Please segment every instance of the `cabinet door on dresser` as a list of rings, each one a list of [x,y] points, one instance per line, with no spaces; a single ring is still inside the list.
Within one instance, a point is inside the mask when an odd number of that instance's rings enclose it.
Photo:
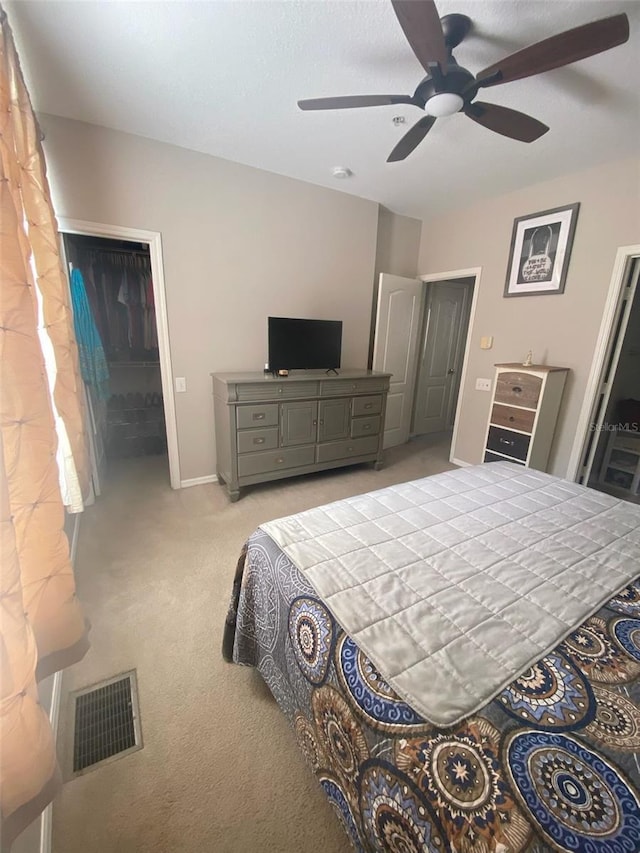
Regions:
[[[340,399],[320,400],[319,405],[318,440],[320,442],[347,438],[349,435],[351,399],[347,398],[338,398]]]
[[[291,401],[280,403],[281,431],[280,442],[282,447],[314,443],[316,439],[318,415],[318,401],[305,401],[295,402]]]

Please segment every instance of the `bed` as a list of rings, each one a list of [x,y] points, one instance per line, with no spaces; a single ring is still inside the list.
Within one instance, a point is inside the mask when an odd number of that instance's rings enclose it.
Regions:
[[[453,471],[352,498],[262,525],[249,539],[240,554],[224,635],[224,658],[257,668],[292,725],[298,743],[356,851],[511,853],[553,850],[631,853],[640,849],[640,507],[508,462]]]

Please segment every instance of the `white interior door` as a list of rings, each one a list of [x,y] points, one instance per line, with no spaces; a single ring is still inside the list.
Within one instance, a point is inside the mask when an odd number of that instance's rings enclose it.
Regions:
[[[468,322],[470,289],[467,284],[451,282],[438,282],[430,285],[428,290],[425,328],[418,360],[418,372],[412,431],[416,434],[428,434],[445,430],[452,425],[454,396],[460,383],[455,380],[460,376]]]
[[[373,369],[391,373],[390,388],[387,400],[384,439],[385,448],[405,443],[409,437],[415,379],[417,346],[422,310],[424,285],[421,281],[383,273],[380,276],[374,342]]]

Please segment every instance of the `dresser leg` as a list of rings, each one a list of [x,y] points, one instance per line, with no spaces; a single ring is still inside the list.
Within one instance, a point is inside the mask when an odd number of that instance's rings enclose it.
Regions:
[[[234,489],[229,485],[227,485],[229,498],[231,502],[238,502],[240,495],[240,491],[239,487]]]
[[[383,469],[384,468],[384,464],[383,460],[379,459],[381,460],[376,460],[372,465],[373,469],[377,471],[379,471]]]

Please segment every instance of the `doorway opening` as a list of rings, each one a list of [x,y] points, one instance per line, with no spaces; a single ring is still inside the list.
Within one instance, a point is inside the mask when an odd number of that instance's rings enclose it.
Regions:
[[[604,332],[601,365],[599,370],[579,466],[576,476],[577,481],[596,489],[633,502],[640,503],[640,257],[628,256],[616,292],[610,293],[611,318]]]
[[[75,315],[85,309],[85,319],[94,324],[97,337],[80,353],[89,359],[83,370],[93,491],[97,496],[103,492],[107,473],[138,476],[143,473],[154,478],[168,479],[173,489],[180,486],[172,376],[169,352],[160,235],[154,233],[64,220],[60,224],[65,258],[69,271]]]
[[[374,369],[391,374],[385,421],[384,447],[388,448],[415,439],[433,446],[433,451],[455,464],[460,464],[456,458],[456,441],[459,418],[459,399],[468,363],[470,331],[476,306],[481,272],[479,267],[410,279],[384,273],[380,275],[376,295],[371,364]]]
[[[448,433],[450,446],[456,411],[473,295],[474,277],[437,281],[426,284],[426,288],[422,327],[420,336],[411,428],[411,437]]]

